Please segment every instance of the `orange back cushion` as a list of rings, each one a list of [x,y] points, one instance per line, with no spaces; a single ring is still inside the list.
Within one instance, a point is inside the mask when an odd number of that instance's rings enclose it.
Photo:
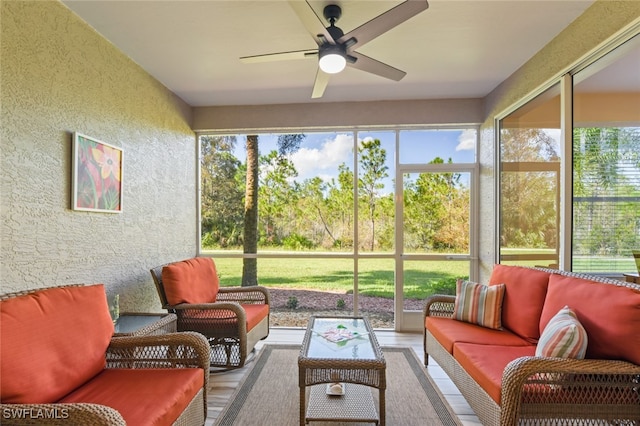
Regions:
[[[90,286],[47,289],[0,302],[0,375],[2,379],[0,385],[2,403],[50,403],[56,401],[100,373],[105,368],[105,354],[114,330],[107,303],[104,286],[100,284]]]
[[[197,257],[165,266],[162,271],[162,279],[168,303],[173,306],[182,303],[198,304],[196,303],[210,303],[215,302],[219,288],[219,280],[213,259],[204,257]]]
[[[580,278],[556,275],[551,276],[546,299],[539,326],[542,331],[555,314],[566,305],[569,305],[586,331],[588,338],[586,357],[600,359],[620,359],[632,362],[640,365],[640,291],[618,285],[600,283]]]
[[[540,336],[539,322],[545,299],[550,274],[545,272],[522,267],[497,264],[495,266],[489,281],[489,285],[505,283],[506,288],[502,310],[502,325],[519,336],[532,343],[536,343]]]

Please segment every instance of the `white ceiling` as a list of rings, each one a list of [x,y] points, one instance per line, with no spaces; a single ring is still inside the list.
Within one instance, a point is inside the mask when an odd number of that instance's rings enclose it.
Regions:
[[[410,99],[469,98],[484,97],[529,59],[590,6],[594,0],[509,0],[497,1],[475,0],[429,0],[429,9],[361,47],[357,51],[407,72],[406,78],[397,82],[350,68],[332,77],[323,97],[315,100],[310,98],[318,61],[311,59],[249,64],[240,63],[238,57],[269,53],[317,48],[316,44],[286,1],[156,0],[127,1],[109,0],[62,0],[66,5],[113,44],[191,106],[240,105]],[[400,1],[310,0],[309,3],[320,17],[325,4],[338,4],[343,8],[342,18],[336,23],[345,33],[397,5]]]

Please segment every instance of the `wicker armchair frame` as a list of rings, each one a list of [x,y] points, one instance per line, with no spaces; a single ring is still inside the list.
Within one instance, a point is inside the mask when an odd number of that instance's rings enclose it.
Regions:
[[[211,367],[227,370],[240,368],[244,366],[248,355],[254,348],[258,341],[266,338],[269,333],[269,315],[251,330],[247,331],[246,322],[246,313],[240,304],[263,304],[270,305],[270,298],[268,290],[263,286],[240,287],[220,287],[215,303],[169,305],[167,300],[162,279],[162,269],[169,263],[150,269],[163,308],[177,316],[177,330],[198,332],[205,336],[209,343],[211,359]]]
[[[427,366],[429,354],[441,366],[458,388],[483,424],[507,426],[519,424],[536,425],[564,425],[571,424],[590,425],[635,424],[640,420],[640,366],[629,362],[612,360],[585,359],[581,360],[538,357],[521,357],[508,364],[503,374],[501,389],[501,403],[497,404],[459,364],[451,354],[424,328],[424,359]],[[452,317],[456,296],[438,295],[427,299],[423,317]],[[589,276],[589,279],[607,284],[630,287],[629,283]],[[564,271],[563,275],[572,275]],[[640,289],[640,285],[632,288]]]
[[[175,426],[186,425],[204,424],[207,414],[207,395],[210,357],[208,343],[202,335],[191,332],[149,336],[113,337],[105,354],[106,368],[148,369],[161,368],[199,368],[203,370],[204,385],[174,423]],[[46,425],[67,425],[72,424],[98,426],[125,426],[126,422],[117,410],[104,405],[83,403],[48,403],[46,404],[0,404],[0,412],[5,419],[9,416],[11,425],[24,425],[43,424],[37,415],[46,415]],[[31,293],[43,289],[35,289],[1,295],[0,300]],[[58,286],[65,287],[82,286],[82,284]]]

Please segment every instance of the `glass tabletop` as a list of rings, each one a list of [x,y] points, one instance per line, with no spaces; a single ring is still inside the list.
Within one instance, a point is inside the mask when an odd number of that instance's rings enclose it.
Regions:
[[[117,320],[114,326],[114,333],[132,333],[142,328],[150,325],[163,318],[167,314],[142,314],[138,315],[134,314],[122,314]]]
[[[309,343],[306,358],[369,360],[375,360],[377,359],[371,338],[372,329],[368,328],[366,322],[361,318],[335,318],[315,317],[310,320],[313,322],[309,331]]]

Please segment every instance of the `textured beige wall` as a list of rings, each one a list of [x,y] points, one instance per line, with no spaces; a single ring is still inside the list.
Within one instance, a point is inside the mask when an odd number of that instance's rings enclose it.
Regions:
[[[482,197],[480,201],[480,221],[482,225],[480,232],[480,279],[487,280],[497,256],[495,250],[497,231],[494,226],[496,214],[495,209],[495,139],[494,118],[514,104],[527,96],[539,87],[568,69],[626,27],[638,21],[640,17],[640,1],[622,1],[598,0],[570,25],[485,98],[486,120],[481,127],[481,137],[479,155],[481,165],[480,182]]]
[[[196,158],[195,137],[190,128],[190,108],[57,1],[3,1],[1,5],[0,87],[1,149],[1,263],[0,292],[72,283],[104,283],[109,293],[121,293],[121,310],[161,310],[148,269],[152,266],[194,255],[196,247]],[[123,211],[120,215],[70,210],[71,178],[71,135],[74,130],[123,148],[124,152]]]
[[[283,129],[329,128],[344,127],[416,125],[443,124],[480,124],[483,120],[482,99],[450,99],[448,100],[423,100],[355,102],[294,104],[248,106],[194,107],[193,129],[197,131],[234,130]]]

